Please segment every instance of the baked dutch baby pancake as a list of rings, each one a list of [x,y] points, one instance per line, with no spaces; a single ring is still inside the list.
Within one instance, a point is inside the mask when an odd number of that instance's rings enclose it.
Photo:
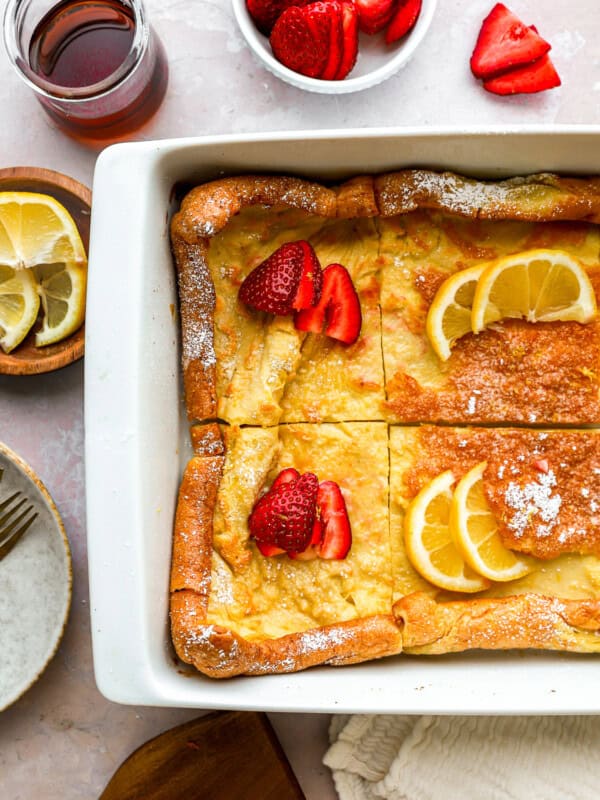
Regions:
[[[600,178],[567,178],[544,174],[493,182],[422,170],[404,170],[384,175],[356,177],[336,187],[281,175],[224,178],[192,189],[172,221],[171,238],[179,285],[184,393],[193,453],[182,478],[175,521],[171,578],[171,627],[177,656],[211,677],[289,672],[324,663],[338,665],[407,653],[437,654],[468,649],[537,648],[600,653],[600,200]]]

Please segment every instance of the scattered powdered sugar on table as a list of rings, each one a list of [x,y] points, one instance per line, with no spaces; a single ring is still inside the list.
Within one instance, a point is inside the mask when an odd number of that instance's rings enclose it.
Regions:
[[[505,499],[508,506],[516,510],[507,526],[515,532],[516,537],[521,537],[529,525],[534,524],[536,535],[543,538],[549,535],[557,522],[562,502],[560,495],[552,495],[552,489],[557,483],[554,471],[550,470],[547,474],[541,474],[536,481],[531,482],[522,487],[517,483],[511,482],[505,492]],[[539,520],[545,524],[540,524]]]

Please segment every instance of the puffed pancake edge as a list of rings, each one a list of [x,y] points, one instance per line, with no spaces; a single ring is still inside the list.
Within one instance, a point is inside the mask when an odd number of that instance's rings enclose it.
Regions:
[[[417,592],[399,599],[392,609],[401,629],[404,652],[414,654],[442,654],[473,649],[524,649],[529,648],[584,652],[600,652],[600,600],[566,600],[531,593],[494,599],[486,598],[439,603],[424,593]]]

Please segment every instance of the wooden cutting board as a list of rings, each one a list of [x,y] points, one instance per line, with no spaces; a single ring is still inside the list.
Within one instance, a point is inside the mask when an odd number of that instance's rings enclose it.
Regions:
[[[120,767],[109,782],[98,800],[238,800],[304,800],[304,796],[270,724],[265,714],[250,712],[216,712],[184,724],[162,734],[146,743],[132,754]]]

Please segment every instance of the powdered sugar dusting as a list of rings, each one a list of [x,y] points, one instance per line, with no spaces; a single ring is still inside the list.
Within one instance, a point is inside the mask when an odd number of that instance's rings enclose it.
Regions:
[[[527,217],[529,198],[539,200],[540,186],[551,185],[554,179],[552,175],[543,173],[534,176],[513,178],[502,182],[489,183],[467,179],[451,173],[437,173],[424,170],[418,170],[410,172],[409,181],[394,181],[389,195],[384,188],[381,194],[383,202],[389,204],[392,212],[397,213],[415,210],[420,207],[438,207],[459,215],[471,217],[487,217],[497,212],[498,208],[510,208],[513,218]]]
[[[561,495],[551,493],[557,482],[555,473],[550,469],[547,474],[542,474],[534,481],[528,483],[522,487],[517,482],[511,482],[505,492],[505,498],[507,505],[516,511],[508,522],[508,527],[515,532],[516,537],[521,537],[530,526],[534,526],[535,535],[542,538],[549,536],[557,522],[562,502]]]
[[[357,634],[352,627],[333,626],[328,628],[315,628],[295,634],[273,643],[276,652],[267,654],[262,661],[254,666],[250,666],[248,670],[249,674],[269,672],[287,672],[294,671],[302,667],[325,662],[334,663],[336,659],[336,649],[355,639]],[[281,656],[278,652],[280,645],[284,645],[286,654]]]
[[[335,627],[327,630],[315,629],[304,632],[299,635],[299,654],[308,654],[330,649],[340,645],[347,641],[354,635],[353,631],[346,628]]]
[[[217,363],[214,347],[213,318],[216,299],[214,285],[206,264],[198,247],[189,247],[187,251],[187,263],[179,274],[179,290],[182,324],[182,358],[184,371],[191,361],[199,361],[206,370],[212,367]]]
[[[185,659],[192,664],[200,651],[209,662],[212,669],[217,670],[224,669],[236,661],[240,655],[240,648],[237,640],[228,636],[226,639],[228,647],[220,647],[216,643],[223,634],[223,628],[210,624],[204,624],[198,625],[193,619],[186,627],[185,638],[183,642],[183,652]]]

